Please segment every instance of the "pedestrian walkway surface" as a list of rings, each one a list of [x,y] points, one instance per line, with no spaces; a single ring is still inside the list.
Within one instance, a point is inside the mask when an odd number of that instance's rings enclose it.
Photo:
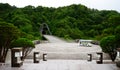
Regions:
[[[0,66],[0,70],[120,70],[119,68],[117,68],[115,64],[96,64],[96,62],[95,61],[89,62],[86,60],[52,60],[42,61],[41,59],[39,63],[33,63],[33,60],[29,59],[27,59],[28,60],[25,60],[24,64],[20,68],[12,67],[8,66],[10,65],[6,66]]]
[[[96,60],[97,58],[96,52],[101,52],[102,50],[99,45],[94,45],[91,47],[87,47],[81,46],[80,47],[78,43],[68,43],[62,40],[57,38],[58,37],[48,36],[46,34],[46,38],[49,38],[49,42],[47,43],[41,43],[37,45],[36,46],[33,50],[30,55],[28,55],[27,59],[24,61],[23,66],[19,67],[21,68],[11,67],[11,65],[9,64],[4,64],[0,65],[0,70],[120,70],[120,69],[116,67],[116,65],[112,63],[108,64],[109,63],[105,64],[96,64],[95,58]],[[47,54],[47,61],[40,60],[40,62],[38,63],[33,63],[33,53],[36,52],[40,52],[40,59],[44,52],[45,53]],[[94,60],[92,62],[88,62],[87,59],[88,57],[87,56],[88,52],[89,54],[91,53],[93,57]],[[9,61],[10,61],[10,58],[6,59]],[[105,54],[104,57],[105,58],[107,58]],[[10,56],[10,53],[9,54]]]
[[[87,54],[92,54],[93,58],[93,59],[97,59],[96,52],[102,52],[102,50],[99,45],[92,45],[92,47],[80,46],[80,45],[79,43],[71,42],[70,43],[63,40],[55,36],[45,35],[43,36],[48,39],[49,42],[45,43],[42,43],[35,45],[35,47],[31,53],[29,54],[27,58],[32,59],[33,57],[33,53],[36,52],[40,52],[40,55],[42,55],[44,53],[48,54],[47,55],[47,58],[50,59],[64,59],[79,60],[86,60],[87,58]],[[104,55],[103,57],[104,59],[108,59],[110,57],[106,54],[102,54]],[[41,59],[42,57],[40,56],[40,57]]]

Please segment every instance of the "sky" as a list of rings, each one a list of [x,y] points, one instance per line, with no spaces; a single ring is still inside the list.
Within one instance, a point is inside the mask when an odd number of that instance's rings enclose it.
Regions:
[[[119,12],[120,12],[120,0],[0,0],[0,3],[8,3],[13,6],[14,5],[18,7],[24,7],[30,5],[37,7],[38,6],[53,7],[57,7],[55,8],[59,7],[66,6],[73,4],[81,4],[87,6],[88,8],[92,8],[100,10],[115,10]]]

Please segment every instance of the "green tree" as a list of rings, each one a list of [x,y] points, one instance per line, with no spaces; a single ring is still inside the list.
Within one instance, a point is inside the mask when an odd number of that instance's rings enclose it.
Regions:
[[[120,48],[120,25],[116,27],[115,30],[116,42],[117,47]]]
[[[116,40],[115,36],[109,36],[102,38],[102,40],[100,41],[100,45],[103,51],[104,52],[109,54],[111,58],[112,61],[114,61],[117,55],[116,49],[117,47],[116,46],[116,42],[115,44]]]
[[[118,14],[116,15],[111,15],[108,19],[108,21],[111,27],[115,27],[119,25],[120,25],[120,20],[119,22],[120,18],[120,15]]]
[[[110,27],[112,28],[107,28],[102,31],[102,34],[105,35],[110,35],[114,34],[114,28]]]
[[[25,37],[29,36],[29,39],[35,39],[40,37],[39,33],[40,25],[43,23],[47,23],[50,28],[50,29],[52,33],[53,34],[60,37],[71,37],[71,39],[79,38],[84,37],[86,38],[99,39],[99,40],[105,36],[113,35],[114,33],[114,29],[118,26],[120,25],[120,13],[116,12],[118,11],[110,10],[104,10],[100,11],[96,9],[91,9],[86,7],[86,6],[79,4],[80,5],[73,4],[73,5],[56,8],[49,7],[51,8],[41,6],[35,7],[30,5],[23,8],[18,8],[14,6],[10,6],[10,5],[6,3],[7,4],[0,3],[0,19],[1,17],[0,21],[4,21],[10,23],[12,23],[20,29],[21,31],[26,33],[26,36],[23,37],[27,38]],[[82,36],[82,35],[80,36],[83,32],[84,35]],[[71,31],[75,31],[76,32],[71,32]],[[64,35],[59,35],[62,34]],[[80,34],[77,34],[78,33]]]
[[[7,56],[8,49],[10,49],[10,46],[11,42],[19,37],[20,33],[17,27],[16,27],[12,24],[4,22],[0,22],[0,62],[5,62],[6,54]]]
[[[97,35],[98,35],[98,31],[97,30],[91,29],[91,30],[87,32],[87,35],[91,36],[89,37],[93,37]]]
[[[23,56],[22,60],[24,60],[29,53],[30,53],[35,46],[33,43],[33,42],[26,38],[20,38],[18,39],[13,41],[11,45],[13,47],[21,47],[23,49],[22,52],[22,58]]]
[[[69,34],[71,38],[75,39],[79,39],[84,37],[84,33],[78,29],[76,27],[75,29],[71,29],[71,32],[69,29],[70,33]]]

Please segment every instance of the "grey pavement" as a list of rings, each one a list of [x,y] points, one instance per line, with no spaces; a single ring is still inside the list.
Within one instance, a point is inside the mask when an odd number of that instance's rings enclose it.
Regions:
[[[79,44],[77,43],[69,43],[65,41],[54,36],[51,36],[45,35],[46,37],[49,41],[48,43],[43,43],[36,45],[36,46],[33,50],[25,60],[23,64],[24,65],[19,68],[15,67],[11,67],[10,64],[6,63],[7,64],[0,65],[0,70],[120,70],[120,68],[117,68],[115,63],[107,62],[103,64],[96,64],[96,60],[98,59],[96,53],[97,52],[101,52],[102,50],[99,45],[92,45],[92,47],[79,46]],[[38,52],[36,51],[40,52],[40,62],[38,63],[33,63],[33,52]],[[89,62],[87,61],[88,57],[87,56],[88,53],[91,53],[93,56],[94,61],[93,59],[91,62]],[[44,61],[42,60],[43,56],[42,58],[43,53],[47,53],[47,61]],[[104,59],[107,59],[108,61],[109,58],[107,54],[104,54]],[[9,60],[8,58],[7,60]]]
[[[58,37],[50,35],[42,35],[51,43],[66,43],[66,41]]]
[[[40,56],[41,54],[40,58],[42,58],[42,54],[45,53],[47,53],[47,58],[50,59],[71,59],[76,60],[76,59],[78,60],[83,59],[81,60],[86,60],[87,58],[87,54],[91,53],[93,55],[93,59],[97,59],[96,51],[97,52],[102,52],[102,50],[99,45],[92,45],[92,47],[90,47],[80,46],[79,43],[75,43],[73,42],[69,43],[59,38],[54,36],[44,35],[48,40],[50,42],[46,43],[42,43],[35,46],[37,47],[34,49],[33,50],[29,56],[26,58],[33,58],[33,52],[37,52],[36,51],[40,52]],[[104,59],[109,59],[109,56],[106,54],[104,54]]]
[[[33,63],[33,60],[29,59],[31,60],[27,59],[23,64],[24,65],[19,68],[15,67],[11,67],[8,65],[4,66],[0,66],[0,70],[120,70],[120,68],[117,68],[115,64],[114,63],[110,64],[96,64],[96,62],[95,61],[89,62],[85,60],[52,60],[42,61],[41,59],[39,63]]]

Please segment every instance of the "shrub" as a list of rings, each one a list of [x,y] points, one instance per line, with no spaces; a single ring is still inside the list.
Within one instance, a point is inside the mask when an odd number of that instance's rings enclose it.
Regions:
[[[0,62],[5,62],[6,57],[8,50],[10,47],[11,42],[16,39],[20,36],[20,32],[17,27],[16,28],[13,24],[4,22],[0,22]]]
[[[11,46],[14,47],[22,47],[23,51],[22,57],[23,55],[23,61],[26,57],[32,50],[35,46],[34,46],[33,42],[25,38],[20,38],[12,42]]]
[[[117,48],[115,43],[116,41],[116,40],[115,36],[109,36],[102,38],[102,40],[100,41],[100,45],[103,51],[104,52],[108,53],[110,56],[112,61],[114,61],[117,55],[116,48]]]

